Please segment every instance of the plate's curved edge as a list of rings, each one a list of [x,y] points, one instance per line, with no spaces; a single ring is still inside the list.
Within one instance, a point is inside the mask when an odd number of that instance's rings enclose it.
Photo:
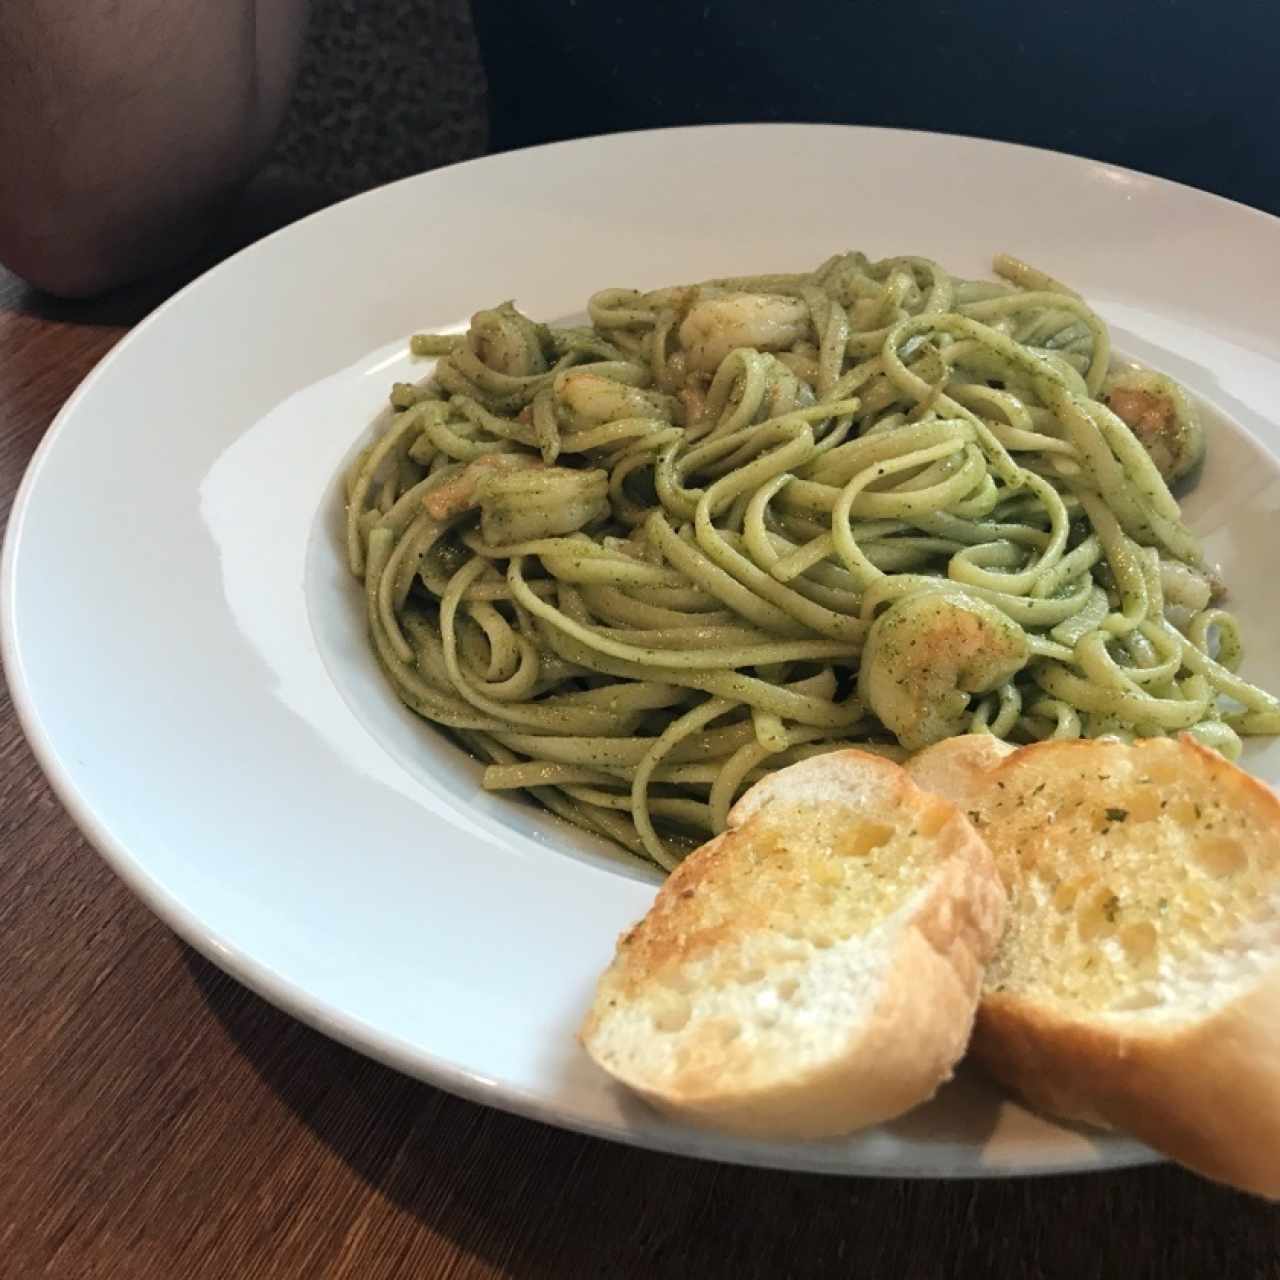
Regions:
[[[1159,1162],[1159,1155],[1141,1148],[1119,1148],[1105,1160],[1070,1157],[1060,1161],[1029,1161],[1025,1164],[941,1168],[868,1162],[835,1167],[828,1161],[791,1159],[781,1166],[766,1146],[736,1148],[722,1141],[712,1151],[696,1130],[664,1136],[569,1116],[530,1093],[505,1087],[401,1044],[330,1007],[213,933],[131,857],[81,801],[76,785],[45,730],[24,674],[16,623],[15,586],[23,524],[43,466],[79,405],[128,349],[190,292],[243,258],[268,250],[273,242],[301,225],[380,194],[383,186],[316,212],[238,251],[181,288],[129,332],[88,373],[61,408],[29,461],[11,508],[0,559],[0,655],[17,718],[43,772],[79,830],[130,890],[182,940],[258,995],[323,1034],[390,1067],[474,1102],[580,1133],[683,1156],[851,1176],[927,1177],[941,1179],[1052,1175],[1139,1166]],[[1270,222],[1280,222],[1275,216],[1216,194],[1098,160],[1019,144],[930,131],[824,124],[741,123],[638,131],[602,136],[594,141],[651,134],[698,133],[765,129],[778,132],[822,129],[840,133],[942,137],[989,147],[1052,155],[1085,168],[1125,173]],[[528,149],[541,152],[578,146],[583,140],[570,140]],[[478,158],[450,168],[454,170],[503,160],[503,155]],[[421,173],[387,185],[393,187],[421,180]]]
[[[85,838],[132,893],[179,938],[215,966],[278,1009],[338,1043],[385,1066],[468,1101],[582,1135],[682,1157],[835,1176],[929,1178],[946,1181],[1074,1174],[1139,1167],[1162,1162],[1156,1152],[1123,1148],[1102,1160],[1068,1156],[1060,1160],[1033,1160],[1023,1164],[984,1165],[978,1162],[942,1169],[921,1164],[863,1162],[834,1165],[830,1160],[793,1158],[782,1165],[766,1144],[736,1144],[722,1139],[710,1150],[706,1136],[692,1130],[657,1133],[598,1123],[562,1112],[530,1092],[504,1086],[370,1031],[357,1020],[349,1018],[218,937],[141,868],[80,802],[74,785],[47,739],[22,682],[13,678],[15,647],[10,621],[11,554],[7,537],[0,573],[0,646],[16,713],[33,752],[53,790]]]
[[[496,1083],[369,1030],[362,1023],[309,996],[305,991],[214,934],[141,868],[85,807],[47,739],[21,682],[8,677],[16,713],[33,752],[54,791],[85,838],[132,893],[179,938],[214,965],[278,1009],[338,1043],[388,1067],[471,1102],[582,1135],[689,1158],[835,1176],[932,1178],[945,1181],[1073,1174],[1138,1167],[1162,1162],[1162,1157],[1144,1149],[1120,1149],[1099,1160],[1069,1155],[1060,1160],[1032,1160],[1017,1164],[984,1165],[979,1162],[942,1168],[921,1164],[864,1162],[833,1165],[829,1159],[792,1157],[783,1165],[766,1144],[740,1144],[720,1138],[712,1150],[705,1135],[693,1130],[658,1133],[598,1123],[562,1111],[533,1094]],[[11,674],[14,645],[9,623],[10,553],[6,541],[0,584],[3,600],[0,641],[6,672]]]
[[[719,1141],[711,1150],[705,1136],[693,1130],[658,1133],[599,1123],[567,1114],[533,1094],[496,1083],[373,1032],[233,946],[214,933],[144,869],[83,804],[75,784],[45,730],[23,674],[14,607],[15,572],[22,525],[43,462],[55,440],[52,426],[32,457],[13,503],[0,557],[0,657],[17,718],[30,747],[57,798],[90,845],[133,894],[180,939],[221,970],[283,1012],[333,1040],[388,1067],[471,1102],[584,1135],[683,1157],[836,1176],[933,1178],[946,1181],[1024,1176],[1048,1176],[1137,1167],[1161,1162],[1161,1156],[1143,1149],[1117,1151],[1100,1160],[1069,1155],[1060,1160],[1031,1160],[1024,1164],[932,1166],[920,1164],[861,1162],[833,1166],[831,1160],[791,1158],[783,1166],[767,1145]],[[79,385],[55,419],[54,427],[70,416],[111,360],[112,350]]]

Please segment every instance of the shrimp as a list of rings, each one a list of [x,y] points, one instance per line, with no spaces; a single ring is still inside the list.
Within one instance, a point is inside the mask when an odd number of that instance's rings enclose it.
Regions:
[[[1178,609],[1193,614],[1220,602],[1226,595],[1226,587],[1217,569],[1211,566],[1195,567],[1174,559],[1161,557],[1158,566],[1164,603],[1167,609]]]
[[[964,731],[971,695],[988,692],[1005,683],[1030,660],[1030,649],[1023,629],[986,601],[944,591],[924,591],[903,597],[877,618],[869,631],[862,656],[858,680],[858,694],[904,747],[914,751]]]
[[[448,480],[426,493],[422,501],[427,512],[434,520],[445,521],[479,506],[481,481],[493,472],[523,470],[543,467],[541,460],[525,454],[511,453],[483,454],[470,462]]]
[[[585,370],[573,369],[557,380],[556,399],[575,425],[582,427],[595,426],[626,418],[655,418],[670,422],[674,411],[669,397]]]
[[[608,472],[601,470],[583,470],[555,467],[538,467],[515,470],[489,470],[478,481],[477,494],[481,512],[481,530],[484,540],[492,546],[541,538],[550,538],[571,534],[609,514]]]
[[[785,296],[748,293],[727,293],[704,298],[693,305],[680,325],[678,337],[691,370],[709,373],[715,371],[728,353],[737,348],[746,347],[764,351],[774,351],[788,348],[805,336],[809,329],[809,308],[802,300]]]
[[[1204,431],[1184,393],[1176,384],[1161,375],[1145,371],[1128,371],[1112,377],[1103,390],[1102,399],[1114,413],[1126,423],[1147,452],[1167,483],[1172,483],[1186,475],[1198,465],[1205,452]]]

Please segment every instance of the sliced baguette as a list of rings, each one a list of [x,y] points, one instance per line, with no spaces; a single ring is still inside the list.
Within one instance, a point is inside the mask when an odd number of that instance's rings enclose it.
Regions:
[[[599,1065],[657,1107],[690,1123],[748,1136],[802,1139],[837,1135],[895,1116],[928,1099],[949,1076],[968,1043],[984,965],[1003,927],[1005,895],[989,852],[955,807],[918,789],[899,766],[874,755],[849,749],[809,759],[765,778],[736,802],[725,832],[689,856],[665,883],[648,915],[622,937],[580,1034],[584,1046]]]
[[[1014,752],[1016,748],[989,733],[964,735],[945,739],[911,756],[905,766],[909,775],[920,788],[945,797],[965,811],[969,799],[983,791],[989,784],[990,773],[1003,759]]]
[[[1123,1128],[1196,1171],[1267,1197],[1280,1198],[1280,802],[1268,788],[1188,738],[1125,743],[1110,741],[1043,743],[1017,750],[981,777],[931,766],[930,777],[970,813],[995,854],[1010,894],[1010,926],[989,968],[973,1041],[973,1055],[992,1075],[1040,1108],[1067,1118]]]

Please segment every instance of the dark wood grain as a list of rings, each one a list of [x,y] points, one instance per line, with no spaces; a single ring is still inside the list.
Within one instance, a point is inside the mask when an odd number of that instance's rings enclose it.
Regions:
[[[50,793],[18,729],[6,694],[0,707],[0,1278],[206,1280],[234,1277],[590,1277],[977,1276],[1280,1277],[1280,1211],[1166,1167],[1099,1176],[977,1183],[840,1180],[710,1165],[617,1147],[476,1107],[364,1060],[273,1010],[183,946],[136,902],[83,841]],[[0,509],[6,516],[23,469],[60,404],[83,375],[174,281],[84,307],[50,303],[0,273]]]

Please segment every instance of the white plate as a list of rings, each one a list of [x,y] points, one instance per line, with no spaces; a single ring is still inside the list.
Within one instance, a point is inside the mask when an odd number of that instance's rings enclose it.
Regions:
[[[1280,688],[1273,568],[1280,434],[1268,416],[1280,400],[1280,222],[1204,194],[1083,160],[965,139],[874,130],[789,126],[677,130],[590,140],[500,156],[408,180],[329,209],[242,252],[183,291],[120,344],[68,402],[31,465],[12,515],[4,561],[4,656],[15,703],[38,756],[71,814],[116,870],[179,934],[252,988],[327,1033],[403,1070],[480,1101],[608,1137],[704,1156],[831,1172],[953,1175],[1113,1166],[1149,1158],[1135,1142],[1062,1131],[967,1079],[903,1122],[845,1141],[794,1146],[733,1141],[668,1125],[615,1091],[576,1049],[572,1034],[617,932],[647,908],[655,877],[515,801],[481,793],[474,764],[397,704],[368,659],[355,590],[337,555],[335,471],[377,415],[413,329],[461,325],[472,310],[511,296],[538,318],[567,317],[604,284],[650,286],[726,273],[803,269],[844,247],[925,253],[962,272],[983,273],[993,251],[1008,249],[1074,283],[1112,323],[1118,349],[1170,372],[1240,425],[1217,425],[1207,472],[1188,509],[1232,584],[1248,645],[1247,674]],[[1264,777],[1280,779],[1280,756],[1273,749],[1251,757]]]

